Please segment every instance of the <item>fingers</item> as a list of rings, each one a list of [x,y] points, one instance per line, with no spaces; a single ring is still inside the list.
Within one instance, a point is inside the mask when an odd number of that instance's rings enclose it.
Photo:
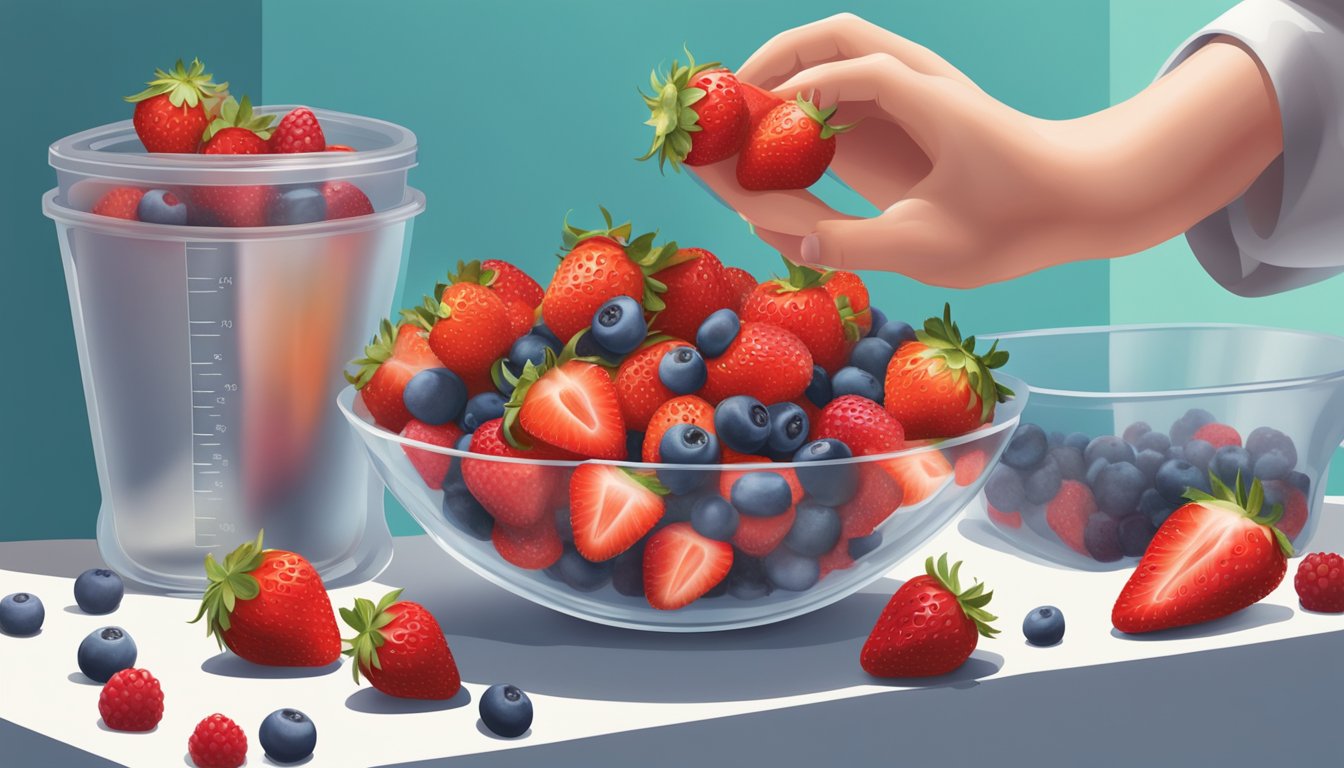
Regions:
[[[726,205],[735,210],[745,219],[757,227],[783,234],[802,236],[812,231],[817,222],[824,220],[843,220],[851,217],[834,209],[806,190],[790,190],[759,192],[745,190],[738,184],[736,176],[736,157],[717,163],[688,169]]]
[[[970,79],[932,51],[850,13],[843,13],[780,33],[768,41],[739,68],[737,75],[743,80],[771,90],[802,70],[825,63],[881,53],[895,57],[917,72],[954,79],[970,84]]]
[[[804,237],[799,235],[793,235],[781,233],[760,227],[755,227],[754,232],[760,239],[772,247],[791,262],[801,263],[801,244]]]

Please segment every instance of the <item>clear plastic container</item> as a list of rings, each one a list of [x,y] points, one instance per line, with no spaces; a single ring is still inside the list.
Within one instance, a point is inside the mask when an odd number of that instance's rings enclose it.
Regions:
[[[1023,433],[1031,423],[1043,430],[1049,450],[1043,464],[1014,468],[1006,458],[986,487],[986,502],[970,516],[1026,553],[1071,567],[1092,570],[1132,567],[1158,525],[1181,501],[1170,492],[1163,498],[1156,473],[1169,461],[1188,461],[1202,474],[1210,468],[1231,483],[1241,469],[1245,485],[1260,476],[1269,501],[1284,504],[1285,516],[1279,524],[1300,552],[1310,541],[1322,509],[1328,466],[1344,435],[1344,338],[1302,331],[1228,324],[1180,324],[1089,327],[1007,333],[993,337],[1012,352],[1006,369],[1029,383],[1030,400],[1021,418]],[[1089,538],[1072,533],[1062,503],[1051,519],[1052,470],[1044,464],[1053,464],[1064,480],[1087,484],[1100,516]],[[1140,476],[1122,467],[1105,480],[1092,465],[1102,458],[1135,464]],[[1123,475],[1144,479],[1138,507],[1129,508]],[[1205,421],[1225,425],[1235,430],[1235,446],[1232,433],[1217,427],[1197,436]],[[1277,449],[1285,461],[1259,459]],[[1118,553],[1111,537],[1125,534]]]
[[[331,400],[345,384],[340,371],[367,343],[368,330],[389,313],[409,251],[413,218],[424,209],[424,195],[405,186],[406,170],[415,164],[415,137],[407,130],[379,121],[319,111],[330,141],[372,146],[371,151],[253,158],[143,154],[127,121],[78,134],[52,145],[51,160],[62,183],[43,197],[43,211],[55,221],[66,277],[102,497],[96,535],[107,564],[143,587],[169,593],[198,593],[205,583],[202,559],[208,551],[220,557],[264,529],[266,546],[297,551],[310,559],[330,585],[355,583],[375,576],[391,558],[391,540],[383,517],[381,484],[370,474]],[[325,179],[358,182],[374,203],[376,214],[287,226],[235,228],[161,225],[102,216],[84,211],[96,188],[131,183],[141,186],[305,183]]]

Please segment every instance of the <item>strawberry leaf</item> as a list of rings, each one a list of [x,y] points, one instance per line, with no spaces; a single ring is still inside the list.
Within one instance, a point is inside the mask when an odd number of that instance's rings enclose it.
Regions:
[[[207,579],[207,586],[196,615],[189,623],[196,623],[205,617],[207,636],[214,636],[220,648],[224,647],[223,635],[232,628],[229,616],[236,607],[239,600],[246,601],[256,598],[260,592],[260,584],[252,573],[260,567],[264,559],[263,537],[265,532],[260,530],[255,541],[245,542],[227,555],[222,565],[216,562],[212,554],[207,554],[204,560],[204,568]]]

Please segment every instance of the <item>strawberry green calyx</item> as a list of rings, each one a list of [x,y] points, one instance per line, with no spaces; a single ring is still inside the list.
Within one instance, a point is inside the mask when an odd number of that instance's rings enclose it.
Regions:
[[[683,254],[675,242],[671,241],[655,246],[656,232],[645,233],[631,240],[632,222],[627,222],[618,226],[614,225],[610,212],[604,207],[599,206],[606,226],[601,229],[585,230],[569,224],[567,215],[562,228],[562,246],[558,256],[561,260],[580,243],[594,237],[606,237],[618,243],[632,262],[639,266],[644,275],[644,289],[641,303],[648,312],[659,312],[667,307],[660,295],[668,290],[666,285],[654,277],[658,271],[689,261],[696,257],[693,253]]]
[[[672,492],[658,480],[654,472],[636,471],[622,467],[621,466],[620,470],[633,481],[642,487],[654,493],[659,496],[666,496]]]
[[[261,566],[264,554],[263,543],[264,531],[260,531],[255,541],[246,542],[227,555],[222,565],[215,560],[213,554],[206,554],[204,562],[208,583],[197,614],[189,623],[195,623],[204,617],[207,621],[207,636],[214,636],[220,648],[224,648],[223,633],[230,629],[230,616],[238,600],[250,600],[257,597],[260,592],[260,583],[250,574]]]
[[[274,115],[254,115],[249,96],[244,95],[240,103],[231,96],[224,101],[220,109],[220,115],[207,127],[202,140],[207,141],[224,128],[238,127],[250,130],[263,140],[269,139],[272,132],[271,124],[274,120]]]
[[[363,389],[368,383],[381,365],[393,356],[397,337],[401,323],[394,326],[390,320],[385,318],[381,322],[378,331],[364,350],[364,357],[353,360],[350,364],[356,367],[356,373],[344,372],[345,379],[358,390]]]
[[[1012,390],[995,381],[991,371],[1004,365],[1009,359],[1009,352],[997,349],[997,339],[983,355],[975,354],[975,336],[962,338],[959,328],[950,318],[950,305],[946,303],[942,319],[936,317],[927,319],[923,329],[916,331],[916,338],[928,348],[919,354],[925,359],[941,359],[956,381],[964,373],[968,378],[971,389],[981,402],[981,421],[987,421],[992,411],[992,403],[1004,402],[1015,394]],[[973,400],[967,404],[968,411],[974,405]]]
[[[169,103],[173,106],[182,106],[195,107],[202,103],[227,91],[228,83],[214,83],[210,74],[204,72],[204,66],[198,58],[193,60],[189,68],[184,67],[183,61],[179,59],[171,70],[155,69],[155,79],[146,82],[147,88],[136,94],[124,97],[125,101],[133,103],[141,102],[160,95],[167,94]]]
[[[823,287],[832,277],[834,273],[830,270],[819,270],[794,263],[781,254],[781,258],[787,270],[787,277],[776,277],[768,282],[776,287],[776,294],[802,291],[806,289]]]
[[[826,140],[835,135],[852,129],[856,124],[833,125],[828,122],[838,107],[833,106],[824,110],[806,99],[799,93],[796,97],[797,106],[810,118],[821,126],[820,140]]]
[[[457,264],[457,271],[449,273],[446,284],[440,284],[444,286],[464,283],[481,285],[487,287],[492,284],[496,276],[496,271],[483,268],[481,260],[473,260],[466,262],[459,260]],[[439,289],[440,297],[443,289]]]
[[[1277,526],[1284,513],[1283,504],[1275,503],[1266,510],[1264,490],[1259,478],[1254,478],[1249,489],[1244,487],[1242,476],[1239,470],[1234,484],[1231,488],[1210,470],[1211,494],[1197,488],[1187,487],[1184,497],[1190,501],[1198,504],[1217,507],[1247,518],[1253,522],[1270,528],[1281,551],[1287,557],[1294,556],[1294,549],[1289,539]]]
[[[692,134],[703,130],[698,124],[699,116],[691,107],[706,97],[707,93],[704,89],[690,86],[691,82],[703,72],[721,67],[721,62],[696,63],[689,51],[684,49],[688,60],[684,66],[674,59],[669,71],[661,78],[655,69],[649,77],[653,95],[640,94],[652,116],[644,123],[654,128],[654,137],[649,151],[637,160],[643,161],[658,155],[660,171],[668,161],[677,173],[692,148]]]
[[[926,574],[936,580],[949,592],[955,596],[965,615],[974,622],[980,635],[991,639],[1000,631],[989,624],[998,618],[983,609],[991,601],[993,592],[985,592],[985,584],[979,582],[962,592],[959,576],[960,560],[948,568],[948,555],[944,552],[935,563],[934,558],[930,556],[926,561]]]
[[[350,646],[341,653],[353,658],[355,663],[351,665],[355,682],[360,683],[360,669],[382,669],[377,650],[387,642],[382,630],[395,619],[386,610],[398,601],[403,589],[396,589],[386,594],[376,605],[366,598],[357,598],[353,609],[342,607],[339,611],[342,618],[356,633],[353,638],[343,638],[343,642]]]
[[[861,337],[861,331],[857,319],[862,313],[856,313],[853,309],[848,296],[841,294],[835,298],[835,305],[840,316],[846,341],[857,342]]]

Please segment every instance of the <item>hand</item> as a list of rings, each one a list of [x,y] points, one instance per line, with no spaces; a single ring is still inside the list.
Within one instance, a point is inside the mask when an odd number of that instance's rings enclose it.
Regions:
[[[755,227],[758,235],[793,260],[839,268],[895,270],[930,284],[963,288],[1003,280],[1063,262],[1127,254],[1166,240],[1237,197],[1281,150],[1277,105],[1267,79],[1250,53],[1228,43],[1210,44],[1133,100],[1094,115],[1067,121],[1048,121],[1023,114],[995,100],[936,54],[847,13],[776,35],[743,65],[738,76],[789,99],[800,92],[824,106],[838,103],[837,119],[860,124],[839,137],[832,171],[882,212],[869,220],[840,214],[807,191],[749,192],[736,185],[733,159],[692,171]]]

